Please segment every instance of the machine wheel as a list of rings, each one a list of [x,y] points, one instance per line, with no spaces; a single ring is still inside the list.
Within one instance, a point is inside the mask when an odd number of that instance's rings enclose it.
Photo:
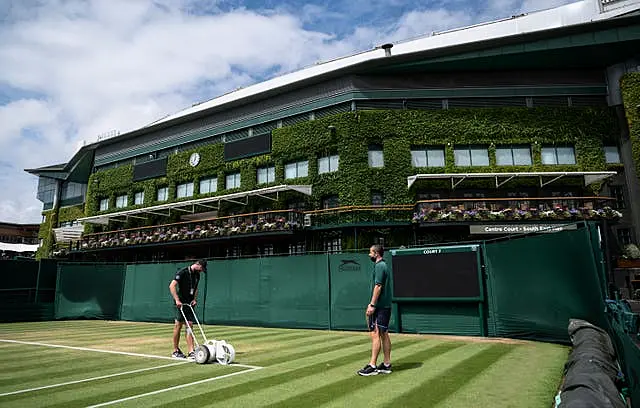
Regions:
[[[196,363],[201,364],[205,364],[209,361],[210,355],[209,349],[207,347],[203,345],[204,346],[199,346],[195,351],[195,359]]]

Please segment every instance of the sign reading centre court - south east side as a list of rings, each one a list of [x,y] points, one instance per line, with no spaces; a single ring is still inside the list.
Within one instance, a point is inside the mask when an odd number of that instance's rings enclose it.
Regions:
[[[439,299],[444,300],[450,299],[483,300],[483,294],[481,282],[480,249],[479,245],[453,245],[446,246],[391,250],[392,260],[393,296],[397,301],[408,300],[414,301]]]
[[[538,232],[543,233],[547,233],[570,230],[577,230],[577,224],[482,224],[478,225],[469,225],[470,234],[509,234],[530,233],[534,233]]]

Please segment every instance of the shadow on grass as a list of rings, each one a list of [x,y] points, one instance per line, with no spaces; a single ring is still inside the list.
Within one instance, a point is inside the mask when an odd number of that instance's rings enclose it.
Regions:
[[[392,370],[395,371],[403,371],[407,370],[416,369],[422,367],[423,363],[419,362],[402,362],[404,363],[394,364]]]

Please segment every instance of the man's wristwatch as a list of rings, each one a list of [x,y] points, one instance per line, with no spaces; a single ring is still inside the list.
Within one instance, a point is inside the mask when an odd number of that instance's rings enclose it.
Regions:
[[[374,308],[376,307],[376,306],[370,303],[369,306],[370,306]]]

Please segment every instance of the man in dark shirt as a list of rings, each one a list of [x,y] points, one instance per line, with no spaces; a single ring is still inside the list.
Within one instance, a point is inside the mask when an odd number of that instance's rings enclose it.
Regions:
[[[169,289],[177,307],[173,335],[173,343],[174,351],[172,355],[175,358],[186,358],[179,347],[180,333],[185,320],[180,310],[183,304],[188,304],[195,308],[197,301],[198,289],[198,285],[200,278],[200,272],[206,272],[207,264],[207,260],[199,260],[191,265],[177,271],[174,278],[169,285]],[[194,338],[187,332],[185,333],[188,349],[188,354],[186,357],[194,358]],[[182,310],[187,319],[188,328],[192,328],[194,317],[191,308],[185,306]]]
[[[357,372],[360,376],[366,376],[377,375],[378,373],[387,374],[391,373],[391,342],[388,331],[391,314],[392,298],[389,269],[384,259],[384,249],[382,245],[372,245],[369,254],[371,260],[374,264],[371,280],[371,299],[366,309],[367,322],[372,341],[372,352],[370,362],[362,369]],[[380,365],[376,365],[381,347],[383,352],[383,360]]]

